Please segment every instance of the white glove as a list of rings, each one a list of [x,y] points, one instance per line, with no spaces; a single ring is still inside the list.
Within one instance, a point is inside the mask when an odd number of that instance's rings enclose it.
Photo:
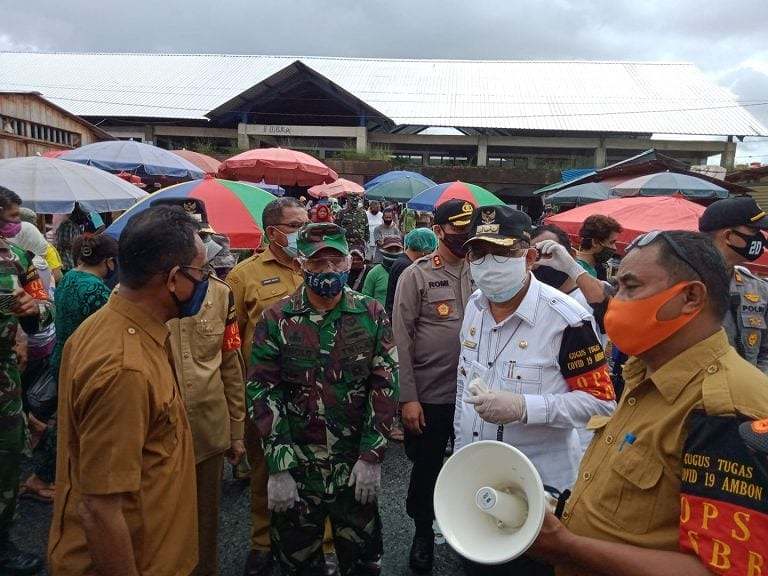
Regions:
[[[287,471],[269,475],[267,488],[268,498],[268,509],[277,512],[284,512],[293,507],[295,503],[300,500],[296,483],[291,474]]]
[[[483,420],[490,423],[502,425],[520,421],[524,421],[527,416],[525,400],[522,395],[504,391],[479,391],[475,393],[470,385],[470,395],[465,401],[470,404],[474,405],[475,410]]]
[[[541,256],[538,264],[544,266],[548,266],[556,270],[566,273],[571,279],[576,280],[578,276],[586,272],[584,268],[578,264],[565,247],[553,240],[544,240],[535,245]]]
[[[381,464],[373,464],[359,459],[355,464],[350,474],[348,486],[355,486],[355,497],[358,502],[362,504],[366,504],[376,500],[378,491],[381,483]]]

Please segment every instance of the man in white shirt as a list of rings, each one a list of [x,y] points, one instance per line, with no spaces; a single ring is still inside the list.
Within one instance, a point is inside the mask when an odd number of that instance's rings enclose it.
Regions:
[[[560,491],[570,488],[575,481],[581,456],[581,449],[576,428],[585,426],[593,415],[610,415],[615,407],[614,394],[603,349],[592,327],[590,314],[570,297],[536,279],[530,272],[538,254],[530,246],[532,222],[526,214],[505,205],[476,209],[467,256],[473,280],[478,288],[468,302],[460,335],[461,349],[458,372],[458,385],[454,425],[457,449],[477,440],[502,440],[521,450],[535,465],[545,485]],[[517,574],[546,574],[548,569],[524,557],[512,564]],[[480,566],[469,566],[470,574],[485,574]]]
[[[367,257],[370,261],[374,258],[376,247],[374,236],[374,232],[377,227],[383,224],[383,215],[380,210],[381,207],[379,202],[374,200],[370,202],[369,207],[366,213],[370,233],[367,250]]]

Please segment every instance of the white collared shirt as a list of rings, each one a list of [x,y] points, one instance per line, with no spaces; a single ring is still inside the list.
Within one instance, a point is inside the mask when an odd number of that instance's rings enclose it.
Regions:
[[[498,324],[491,315],[487,298],[478,290],[469,298],[460,335],[461,345],[455,418],[456,449],[477,440],[497,440],[499,426],[481,420],[473,406],[463,400],[469,395],[468,384],[475,375],[482,375],[488,389],[507,391],[524,395],[527,413],[527,423],[512,423],[503,427],[503,441],[521,450],[535,465],[545,484],[562,491],[574,484],[582,453],[576,428],[582,428],[593,415],[610,415],[616,406],[604,351],[592,327],[590,315],[572,298],[538,281],[531,275],[528,291],[516,311]]]

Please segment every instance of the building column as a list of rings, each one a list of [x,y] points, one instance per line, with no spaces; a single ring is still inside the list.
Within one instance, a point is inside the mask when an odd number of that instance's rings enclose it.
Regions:
[[[604,139],[600,139],[600,143],[598,147],[594,150],[594,167],[597,169],[602,168],[606,166],[607,158],[607,151]]]
[[[149,144],[156,144],[155,142],[154,125],[145,125],[144,128],[143,142]]]
[[[367,129],[364,125],[356,128],[356,152],[359,154],[366,154],[368,150],[367,139]]]
[[[238,147],[242,150],[248,150],[250,147],[249,142],[249,138],[247,134],[247,124],[243,122],[239,122],[238,127],[237,133],[238,137],[237,139]]]
[[[720,166],[726,168],[727,172],[734,169],[737,143],[734,141],[733,136],[729,136],[725,144],[723,152],[721,154]]]
[[[477,166],[482,167],[487,166],[487,154],[488,140],[487,136],[478,136],[477,153]]]

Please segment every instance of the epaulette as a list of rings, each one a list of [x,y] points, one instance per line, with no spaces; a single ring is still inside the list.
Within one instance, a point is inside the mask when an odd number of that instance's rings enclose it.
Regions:
[[[138,328],[131,326],[124,328],[123,337],[123,360],[122,364],[123,368],[134,371],[142,372],[146,364],[143,355],[143,349],[141,339],[138,333]]]
[[[433,268],[441,268],[443,267],[443,263],[442,259],[439,254],[435,254],[431,256],[431,259]]]
[[[554,310],[567,322],[569,326],[575,327],[590,321],[589,314],[581,308],[577,308],[573,306],[567,301],[555,295],[549,298],[549,303]]]

